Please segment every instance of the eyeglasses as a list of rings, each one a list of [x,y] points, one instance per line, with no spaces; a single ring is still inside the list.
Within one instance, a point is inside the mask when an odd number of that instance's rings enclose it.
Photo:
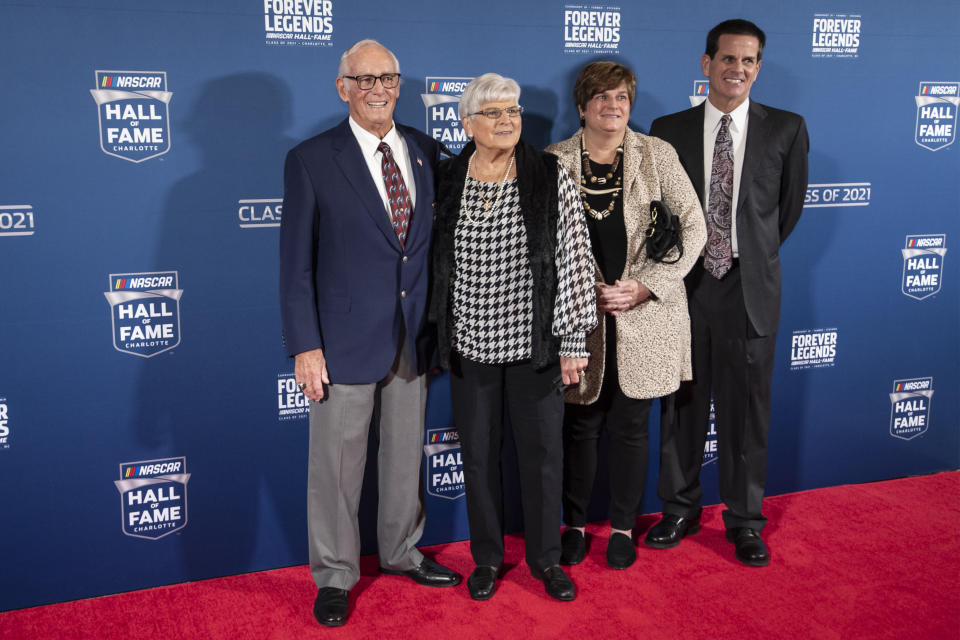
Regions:
[[[344,75],[343,78],[350,79],[356,82],[359,89],[365,91],[373,88],[377,80],[380,80],[381,84],[384,89],[390,89],[395,88],[399,85],[401,73],[386,73],[378,76],[372,75],[364,75],[352,76]]]
[[[504,113],[511,118],[520,117],[524,110],[523,106],[516,106],[504,109],[498,108],[493,108],[469,114],[472,116],[482,115],[491,120],[498,120]]]

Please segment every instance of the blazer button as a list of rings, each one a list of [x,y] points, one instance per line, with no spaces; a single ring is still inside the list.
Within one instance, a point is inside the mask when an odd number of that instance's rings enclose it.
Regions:
[[[407,297],[407,294],[405,290],[402,290],[400,295],[402,299]]]
[[[402,258],[402,262],[405,263],[409,262],[408,261],[408,256],[404,255]]]

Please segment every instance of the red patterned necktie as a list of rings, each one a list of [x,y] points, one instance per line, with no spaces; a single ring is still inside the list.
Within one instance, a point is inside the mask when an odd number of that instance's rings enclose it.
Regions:
[[[387,193],[393,226],[401,246],[403,249],[407,237],[410,221],[412,217],[412,203],[406,186],[390,147],[385,142],[381,142],[377,148],[382,154],[382,174]]]
[[[729,126],[731,119],[730,115],[723,115],[715,143],[711,173],[708,209],[706,217],[708,237],[705,251],[704,264],[705,269],[719,280],[728,272],[732,265],[732,246],[731,241],[732,219],[732,199],[734,164],[732,139],[730,135]]]

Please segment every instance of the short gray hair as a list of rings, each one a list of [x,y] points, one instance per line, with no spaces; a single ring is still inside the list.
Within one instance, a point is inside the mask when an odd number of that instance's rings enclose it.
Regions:
[[[521,90],[517,82],[511,78],[507,78],[495,73],[486,73],[472,80],[462,94],[459,104],[459,115],[462,121],[470,114],[478,112],[482,105],[491,102],[497,102],[511,100],[519,101]]]
[[[348,65],[348,58],[362,48],[370,46],[375,46],[380,48],[387,52],[392,57],[396,73],[400,72],[399,62],[393,52],[376,40],[370,39],[364,39],[355,43],[344,52],[341,57],[337,72],[338,78],[348,74],[349,70]]]

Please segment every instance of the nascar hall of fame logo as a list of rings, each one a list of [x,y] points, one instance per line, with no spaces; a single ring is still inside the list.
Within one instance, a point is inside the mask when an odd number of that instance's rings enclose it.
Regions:
[[[841,207],[868,206],[871,200],[872,186],[870,182],[855,182],[851,183],[835,183],[809,184],[805,195],[804,208]]]
[[[797,330],[793,332],[791,341],[790,364],[790,370],[831,367],[835,366],[838,332],[836,328],[827,329]]]
[[[814,14],[812,35],[811,54],[813,58],[858,58],[861,38],[861,16],[856,14],[818,14]]]
[[[696,80],[694,83],[693,95],[689,96],[691,107],[695,107],[706,101],[709,91],[709,81],[705,80]]]
[[[284,420],[300,419],[309,417],[309,401],[299,388],[293,373],[282,373],[277,376],[276,392],[277,396],[278,420]]]
[[[266,44],[279,45],[333,46],[333,2],[329,0],[263,0],[264,19]]]
[[[716,418],[715,408],[713,399],[711,396],[708,430],[703,452],[702,467],[717,461],[717,441]]]
[[[910,440],[925,433],[929,427],[930,415],[930,409],[933,393],[933,377],[901,379],[893,382],[893,391],[890,395],[891,405],[890,436],[904,440]]]
[[[0,237],[7,236],[29,236],[34,234],[36,229],[35,216],[32,205],[0,205]]]
[[[180,343],[180,314],[179,303],[183,290],[178,288],[178,273],[174,271],[109,274],[109,291],[104,294],[111,308],[114,347],[119,351],[143,357],[151,357],[175,347]]]
[[[6,397],[0,395],[0,451],[7,450],[10,448],[10,439],[11,431],[9,417],[9,405]]]
[[[579,53],[618,53],[621,39],[621,19],[620,6],[574,5],[565,5],[563,11],[563,32],[564,52]]]
[[[941,288],[944,258],[947,251],[945,234],[931,234],[927,235],[907,235],[905,241],[905,248],[901,250],[904,262],[902,280],[902,293],[907,296],[918,300],[922,300],[939,292]]]
[[[280,226],[282,215],[282,207],[283,199],[238,199],[238,219],[240,228],[248,229],[253,228],[272,228]]]
[[[473,78],[469,77],[427,77],[425,82],[426,92],[421,94],[426,110],[426,133],[443,144],[455,155],[461,151],[468,141],[466,134],[462,127],[458,113],[459,100],[465,88]]]
[[[122,529],[126,536],[156,540],[184,528],[187,523],[187,483],[191,474],[187,473],[185,456],[120,464],[120,480],[114,481],[121,497]]]
[[[916,99],[917,111],[915,135],[915,142],[920,146],[932,151],[937,151],[953,144],[957,121],[957,111],[960,104],[960,82],[921,82]]]
[[[465,487],[462,461],[458,432],[452,427],[430,429],[426,430],[426,437],[427,443],[424,447],[427,469],[427,493],[436,497],[454,500],[463,496]]]
[[[173,94],[167,90],[166,72],[140,71],[99,71],[95,72],[97,88],[90,91],[98,107],[101,148],[106,154],[137,163],[165,154],[170,148],[169,103]]]

